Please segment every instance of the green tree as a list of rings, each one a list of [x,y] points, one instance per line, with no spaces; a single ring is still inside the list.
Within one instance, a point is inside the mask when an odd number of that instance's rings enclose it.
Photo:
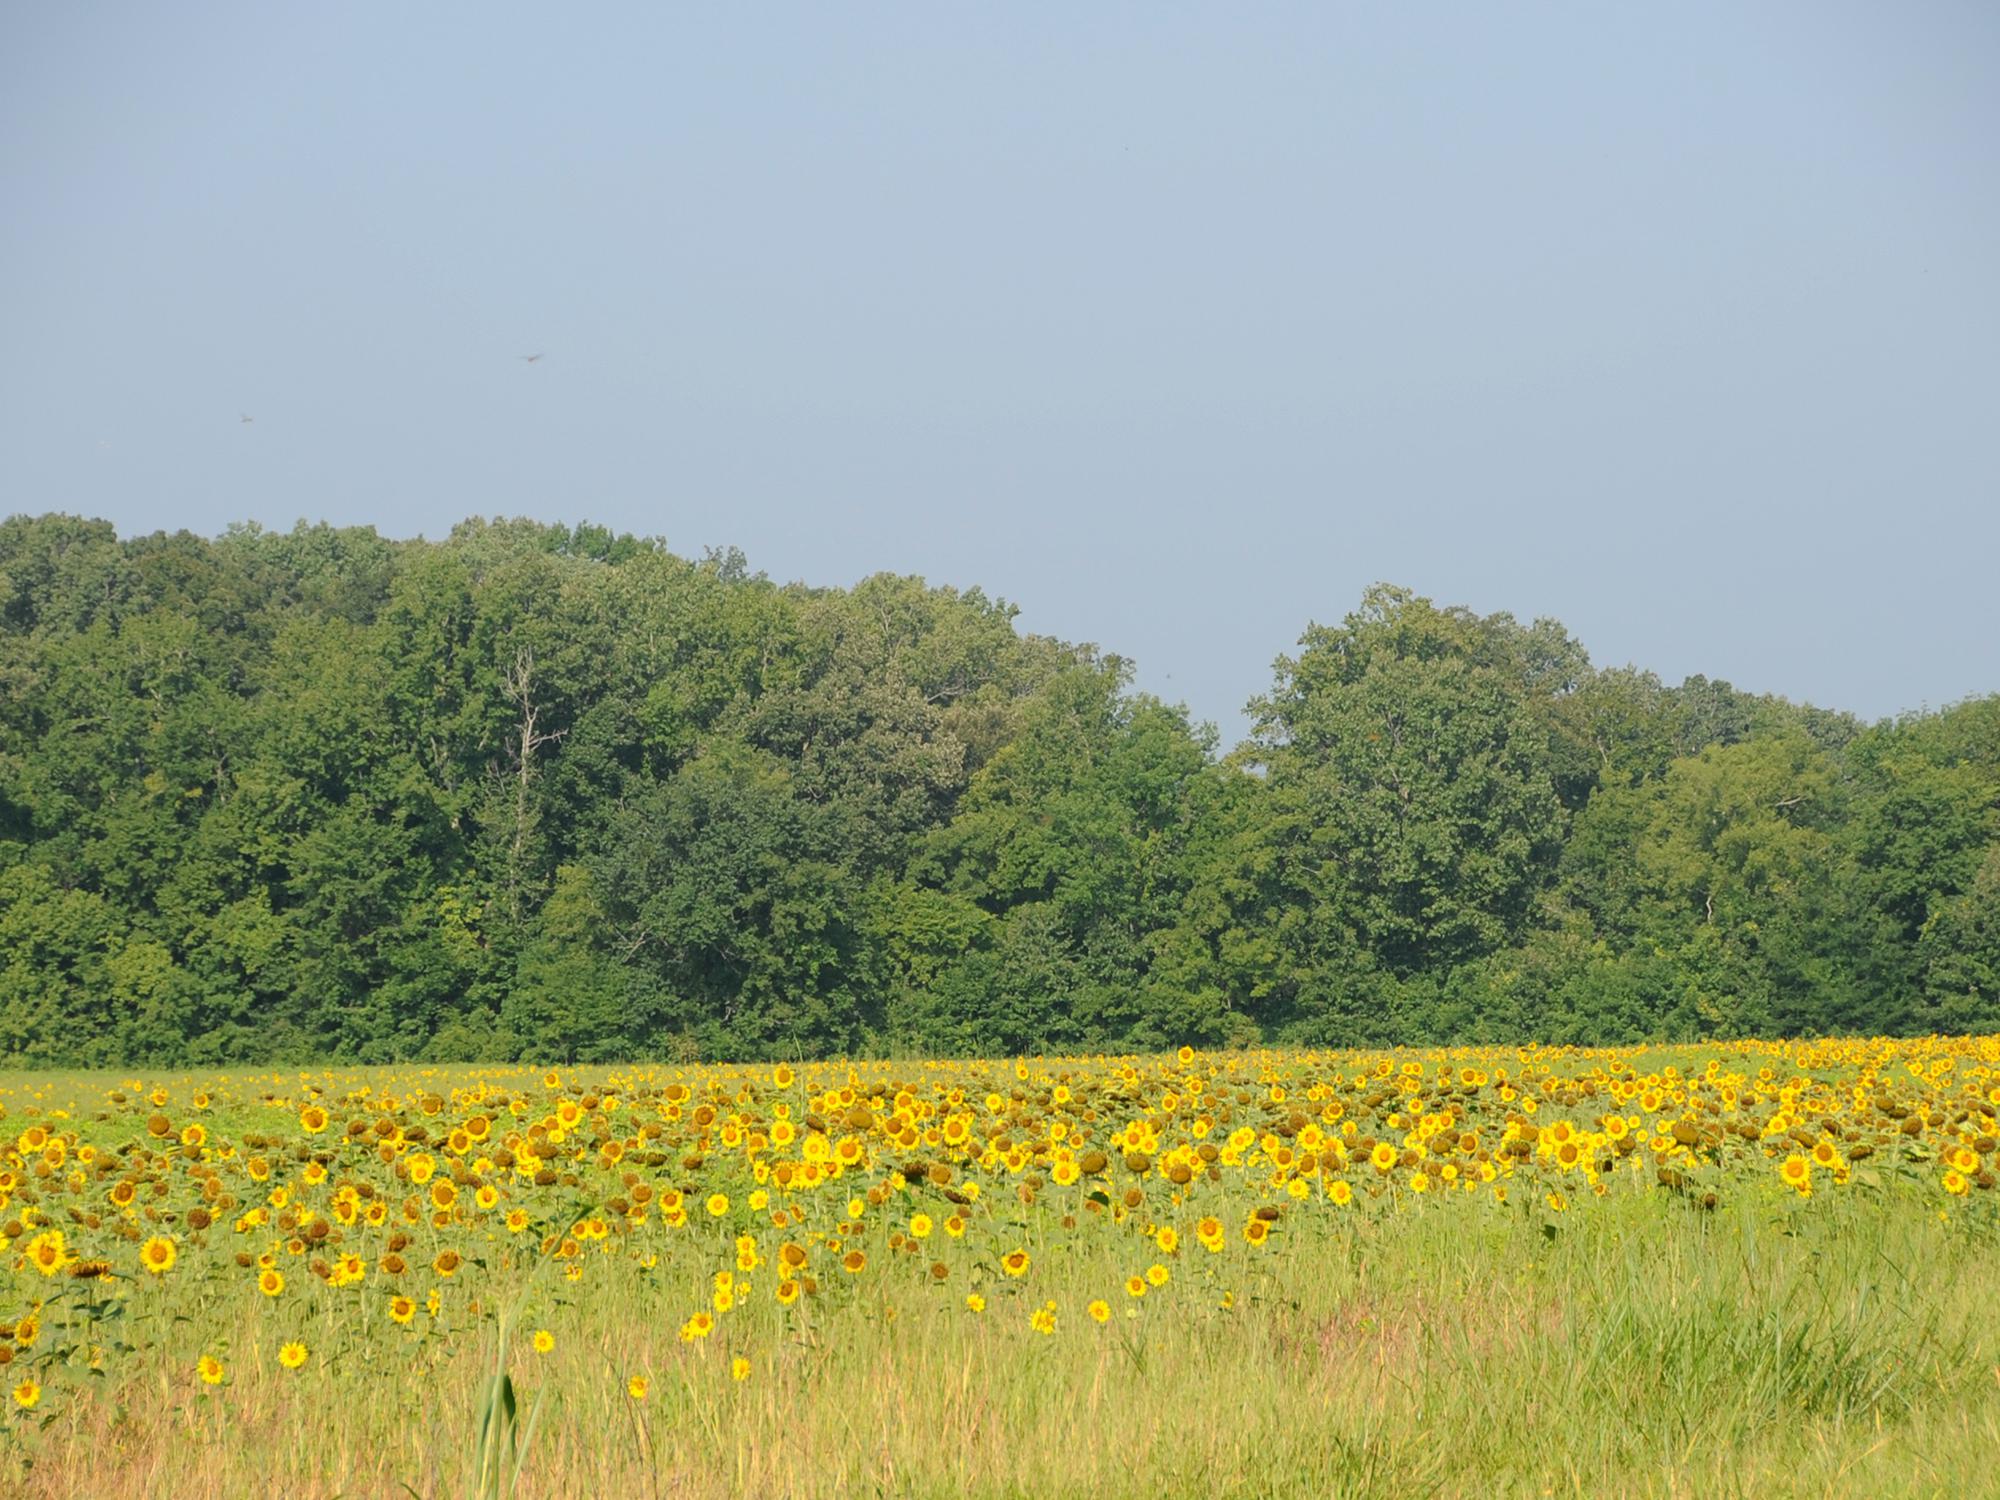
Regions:
[[[1280,659],[1274,691],[1256,703],[1256,741],[1280,814],[1271,822],[1285,855],[1282,879],[1314,928],[1349,934],[1387,972],[1398,977],[1441,971],[1504,946],[1525,928],[1537,895],[1552,877],[1565,819],[1551,777],[1549,742],[1514,671],[1492,661],[1484,623],[1462,611],[1442,611],[1405,591],[1378,585],[1340,627],[1312,627],[1297,657]]]

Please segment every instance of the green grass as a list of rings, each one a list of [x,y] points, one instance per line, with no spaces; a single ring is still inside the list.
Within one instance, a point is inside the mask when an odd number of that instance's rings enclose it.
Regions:
[[[1761,1139],[1775,1089],[1700,1161],[1662,1133],[1715,1101],[1712,1088],[1653,1114],[1645,1147],[1610,1157],[1599,1178],[1525,1158],[1490,1185],[1421,1191],[1365,1165],[1365,1133],[1401,1131],[1356,1074],[1374,1059],[1285,1053],[1173,1061],[956,1065],[907,1085],[937,1097],[1013,1090],[1005,1118],[1110,1136],[1144,1114],[1185,1150],[1197,1125],[1162,1101],[1193,1070],[1209,1082],[1201,1140],[1276,1124],[1314,1087],[1358,1124],[1350,1206],[1248,1154],[1177,1180],[1114,1149],[1105,1176],[1070,1181],[959,1152],[952,1200],[882,1127],[835,1119],[867,1142],[850,1175],[760,1204],[749,1149],[719,1150],[718,1125],[662,1113],[671,1073],[623,1078],[421,1069],[150,1078],[143,1093],[106,1074],[0,1078],[13,1202],[0,1210],[0,1321],[40,1306],[41,1332],[0,1375],[0,1388],[33,1373],[47,1389],[32,1411],[0,1405],[0,1495],[399,1497],[1051,1497],[1753,1497],[2000,1496],[2000,1195],[1991,1182],[1947,1194],[1938,1155],[1963,1138],[1994,1155],[1992,1043],[1851,1044],[1844,1076],[1872,1069],[1870,1087],[1808,1090],[1812,1130]],[[438,1218],[373,1125],[434,1126],[424,1149],[458,1172],[436,1131],[484,1106],[489,1085],[515,1096],[498,1129],[523,1130],[563,1102],[617,1090],[616,1129],[580,1125],[544,1174],[479,1167],[507,1195],[494,1211]],[[324,1216],[339,1182],[366,1183],[395,1214],[326,1238],[324,1255],[362,1254],[366,1282],[342,1288],[315,1280],[305,1228],[238,1219],[280,1187]],[[701,1097],[762,1122],[845,1084],[845,1065],[820,1065],[816,1076],[777,1083],[767,1070],[704,1070]],[[694,1343],[679,1336],[746,1231],[759,1236],[755,1288]],[[1822,1171],[1810,1196],[1783,1187],[1777,1161],[1827,1127],[1858,1165]],[[65,1228],[71,1253],[113,1265],[111,1281],[40,1275],[24,1248],[43,1227]],[[635,1160],[654,1189],[687,1193],[688,1222],[614,1209]],[[787,1239],[808,1244],[821,1293],[780,1306],[773,1261]],[[1551,1088],[1536,1118],[1591,1127],[1604,1095]],[[1484,1088],[1456,1098],[1490,1144],[1517,1110]],[[577,1219],[602,1211],[612,1228],[565,1262],[543,1254]],[[1544,1081],[1605,1078],[1606,1057],[1561,1055]],[[140,1241],[171,1234],[180,1258],[164,1276],[141,1270]],[[434,1290],[442,1310],[395,1325],[388,1298]],[[268,1249],[289,1283],[278,1299],[258,1293],[253,1255]],[[322,1078],[337,1118],[308,1134],[299,1110]],[[919,1210],[940,1220],[918,1254],[893,1248]],[[914,1070],[881,1063],[860,1089],[895,1094]],[[1228,1229],[1222,1254],[1201,1248],[1192,1226],[1213,1213]],[[1250,1214],[1283,1207],[1269,1246],[1247,1242]],[[165,1088],[173,1130],[147,1137],[153,1085]],[[1157,1261],[1170,1278],[1134,1299],[1125,1283]],[[67,1156],[51,1165],[30,1120],[65,1136]],[[1000,1255],[1019,1245],[1033,1254],[1025,1277],[1002,1275]],[[1054,1069],[1078,1091],[1063,1103],[1030,1078]],[[1889,1063],[1962,1058],[1926,1081]],[[219,1387],[194,1378],[204,1353],[228,1367]],[[630,1137],[635,1155],[600,1160],[595,1142]],[[302,1371],[278,1367],[288,1340],[312,1350]],[[1148,1237],[1154,1220],[1180,1229],[1177,1254]],[[518,1235],[495,1222],[510,1205],[534,1216]],[[1872,1102],[1890,1088],[1914,1108],[1886,1116]],[[144,1186],[132,1205],[109,1208],[119,1180]],[[1708,1060],[1686,1048],[1659,1056],[1690,1072]],[[453,1276],[433,1269],[440,1248],[465,1254]],[[726,1218],[701,1207],[711,1190],[731,1196]],[[838,1269],[851,1248],[867,1252],[863,1275]],[[179,1140],[187,1120],[205,1125],[206,1145]],[[1052,1334],[1030,1322],[1053,1302]]]
[[[549,1307],[557,1350],[537,1357],[517,1333],[505,1356],[522,1408],[541,1402],[539,1428],[524,1451],[518,1495],[688,1495],[1259,1496],[1590,1495],[1663,1496],[1974,1495],[1995,1493],[2000,1436],[2000,1253],[1990,1229],[1941,1220],[1930,1201],[1751,1202],[1708,1216],[1665,1196],[1604,1202],[1547,1230],[1539,1214],[1419,1212],[1284,1248],[1232,1282],[1236,1306],[1224,1310],[1199,1257],[1138,1306],[1116,1290],[1131,1267],[1082,1243],[1039,1264],[1033,1287],[996,1286],[984,1316],[965,1311],[962,1286],[925,1299],[834,1305],[802,1330],[765,1303],[742,1311],[728,1346],[679,1343],[680,1308],[644,1281],[605,1281]],[[189,1393],[184,1369],[161,1350],[18,1449],[13,1481],[25,1495],[92,1494],[456,1494],[465,1491],[494,1374],[492,1342],[465,1341],[338,1367],[318,1363],[292,1382],[246,1379],[208,1396]],[[1026,1313],[1048,1295],[1061,1304],[1054,1335],[1032,1333]],[[1110,1327],[1089,1322],[1081,1303],[1097,1294],[1116,1298]],[[730,1379],[729,1352],[754,1351],[750,1380]],[[652,1377],[643,1405],[624,1393],[632,1372]]]

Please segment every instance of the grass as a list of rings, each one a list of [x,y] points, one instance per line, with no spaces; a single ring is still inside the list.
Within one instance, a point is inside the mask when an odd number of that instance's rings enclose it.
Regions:
[[[1712,1210],[1639,1174],[1552,1212],[1540,1193],[1391,1194],[1337,1213],[1318,1201],[1286,1210],[1269,1247],[1247,1249],[1233,1227],[1270,1195],[1265,1171],[1228,1174],[1187,1210],[1230,1212],[1227,1251],[1162,1254],[1109,1211],[1076,1213],[1052,1187],[1029,1205],[996,1189],[983,1196],[944,1282],[888,1243],[912,1206],[893,1199],[843,1240],[869,1253],[864,1275],[822,1268],[823,1295],[780,1307],[765,1269],[707,1339],[680,1336],[741,1226],[720,1221],[622,1245],[573,1281],[548,1257],[491,1255],[450,1280],[441,1314],[401,1329],[366,1304],[313,1284],[308,1298],[250,1293],[225,1253],[256,1236],[224,1236],[162,1277],[84,1283],[15,1272],[15,1293],[45,1300],[41,1338],[3,1377],[42,1359],[49,1398],[0,1425],[0,1489],[26,1497],[187,1495],[448,1496],[1131,1496],[1969,1496],[2000,1493],[1999,1236],[1990,1192],[1948,1199],[1924,1173],[1884,1173],[1879,1185],[1793,1194],[1759,1155],[1710,1164],[1723,1190]],[[224,1350],[227,1380],[210,1388],[190,1376],[202,1350]],[[1152,1260],[1169,1267],[1168,1282],[1133,1298],[1124,1283]],[[1033,1256],[1025,1277],[997,1271],[997,1248],[1020,1242]],[[280,1336],[312,1346],[304,1370],[278,1368]],[[1029,1315],[1052,1301],[1054,1332],[1036,1332]]]
[[[1578,1219],[1551,1240],[1525,1220],[1468,1241],[1443,1224],[1400,1225],[1314,1246],[1297,1245],[1242,1287],[1236,1304],[1100,1327],[1067,1307],[1046,1338],[1002,1305],[975,1316],[944,1296],[884,1318],[880,1307],[853,1301],[800,1336],[760,1306],[741,1343],[766,1346],[746,1382],[732,1380],[722,1348],[690,1350],[675,1338],[676,1308],[609,1282],[550,1316],[557,1349],[537,1357],[516,1337],[506,1355],[514,1380],[545,1408],[524,1449],[519,1495],[1382,1495],[1973,1495],[1993,1492],[1992,1455],[2000,1450],[2000,1343],[1990,1303],[2000,1264],[1991,1236],[1943,1226],[1917,1208],[1898,1216],[1831,1210],[1783,1222],[1745,1211],[1713,1222],[1655,1204],[1648,1211]],[[352,1367],[323,1365],[282,1384],[249,1370],[212,1396],[192,1391],[164,1344],[39,1434],[33,1468],[15,1478],[23,1495],[269,1494],[450,1496],[465,1490],[494,1378],[493,1350],[470,1345]],[[1095,1291],[1122,1266],[1080,1255],[1057,1274]],[[645,1403],[626,1394],[624,1372],[652,1372]]]

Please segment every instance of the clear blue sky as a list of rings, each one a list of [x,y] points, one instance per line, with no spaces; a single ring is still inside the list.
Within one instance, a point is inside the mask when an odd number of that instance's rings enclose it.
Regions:
[[[588,519],[664,537],[679,551],[733,543],[773,577],[842,584],[883,568],[1005,595],[1024,625],[1136,656],[1140,682],[1238,734],[1241,707],[1310,619],[1337,620],[1377,578],[1481,609],[1560,617],[1603,662],[1709,674],[1874,716],[2000,686],[2000,6],[1968,0],[1873,5],[635,6],[78,4],[11,4],[0,23],[0,511],[81,511],[131,531],[315,518],[435,536],[469,513]]]

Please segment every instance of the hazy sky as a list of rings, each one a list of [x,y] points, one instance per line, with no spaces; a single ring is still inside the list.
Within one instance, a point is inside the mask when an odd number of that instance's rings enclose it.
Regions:
[[[1022,605],[1021,625],[1136,656],[1140,683],[1239,733],[1241,707],[1310,619],[1337,620],[1377,578],[1481,609],[1560,617],[1600,661],[1711,675],[1876,716],[2000,685],[2000,6],[1972,1],[1874,5],[629,6],[101,4],[68,0],[0,12],[0,510],[108,516],[124,532],[317,518],[435,536],[469,513],[595,520],[666,538],[680,552],[733,543],[773,577],[843,584],[881,568],[989,590]]]

